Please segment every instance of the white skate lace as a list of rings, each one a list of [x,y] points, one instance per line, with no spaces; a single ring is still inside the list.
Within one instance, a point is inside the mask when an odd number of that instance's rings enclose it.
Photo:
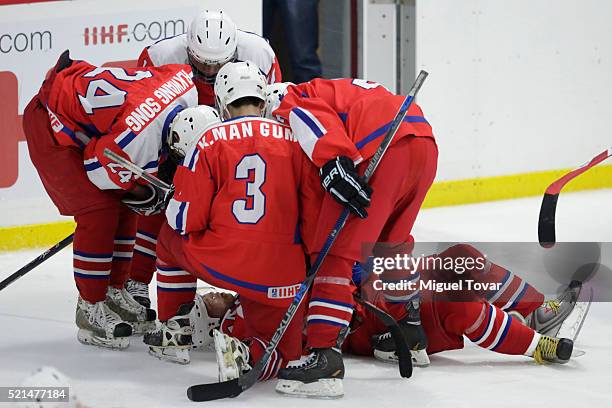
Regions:
[[[144,283],[130,279],[126,283],[125,287],[128,292],[133,296],[137,296],[142,297],[149,298],[148,286]]]
[[[305,357],[304,359],[304,355],[300,360],[288,363],[288,368],[293,368],[297,369],[305,367],[309,365],[316,360],[316,355],[314,352]]]
[[[97,302],[91,306],[89,313],[88,320],[90,324],[102,327],[106,327],[108,325],[114,325],[120,322],[122,320],[103,303],[105,302]]]
[[[144,306],[140,305],[132,296],[127,290],[123,289],[109,288],[110,295],[114,302],[122,308],[132,313],[139,315],[144,313]]]

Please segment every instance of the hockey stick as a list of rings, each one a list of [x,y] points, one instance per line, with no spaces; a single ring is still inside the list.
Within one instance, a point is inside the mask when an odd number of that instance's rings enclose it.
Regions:
[[[251,370],[233,380],[222,382],[195,385],[188,388],[187,395],[190,400],[199,402],[237,396],[255,384],[263,371],[271,355],[276,348],[310,287],[323,261],[349,217],[350,212],[346,207],[338,219],[305,279],[302,283],[280,324],[266,348],[263,355]],[[379,163],[396,133],[421,86],[427,76],[427,72],[421,71],[393,120],[385,136],[370,161],[364,173],[366,183],[371,178]]]
[[[596,156],[590,161],[566,174],[551,184],[546,190],[543,199],[539,215],[538,232],[539,242],[542,247],[547,248],[553,247],[556,242],[555,223],[555,217],[558,198],[561,191],[568,182],[600,163],[612,156],[612,147]]]
[[[11,275],[2,281],[0,283],[0,290],[6,288],[7,286],[26,274],[46,260],[72,243],[73,239],[73,234],[71,234],[65,238],[46,251]]]
[[[143,169],[138,166],[127,159],[119,155],[113,151],[105,147],[104,156],[112,160],[116,163],[119,164],[137,176],[142,178],[146,181],[155,186],[167,192],[172,188],[168,184],[156,177],[148,173]]]
[[[353,296],[356,301],[361,304],[378,318],[389,329],[392,338],[395,344],[398,357],[400,375],[405,378],[409,378],[412,373],[412,358],[408,342],[397,322],[392,316],[368,301],[362,299],[360,295],[354,294]]]

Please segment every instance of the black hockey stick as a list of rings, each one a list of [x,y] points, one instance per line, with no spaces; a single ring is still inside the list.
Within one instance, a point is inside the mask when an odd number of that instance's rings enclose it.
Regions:
[[[398,357],[400,375],[405,378],[410,378],[412,374],[412,358],[408,342],[406,338],[394,317],[384,311],[373,304],[361,298],[361,295],[354,294],[354,299],[375,315],[389,330],[392,338],[395,344]]]
[[[73,239],[73,234],[71,234],[65,238],[46,251],[11,275],[2,281],[0,283],[0,290],[6,288],[7,286],[26,274],[46,260],[72,243]]]
[[[539,242],[542,247],[549,248],[554,246],[556,242],[555,221],[556,210],[559,194],[566,184],[572,180],[608,158],[612,155],[612,147],[596,156],[588,162],[566,174],[554,182],[546,189],[539,214],[538,231]]]
[[[303,299],[313,282],[317,272],[339,233],[345,225],[350,213],[349,209],[344,209],[327,239],[310,270],[295,296],[286,313],[260,359],[251,370],[236,379],[219,383],[212,383],[195,385],[188,388],[187,393],[188,398],[193,401],[207,401],[237,396],[255,384],[263,371],[271,355],[278,345],[288,326],[293,318]],[[364,173],[365,180],[369,181],[397,131],[422,84],[427,76],[427,72],[421,71],[397,113],[380,145],[375,152]]]

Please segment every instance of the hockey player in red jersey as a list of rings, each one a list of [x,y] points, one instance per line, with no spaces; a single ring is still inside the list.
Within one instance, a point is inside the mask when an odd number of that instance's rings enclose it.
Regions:
[[[136,211],[145,215],[160,210],[165,197],[163,193],[133,177],[132,173],[105,158],[103,152],[107,147],[153,173],[157,171],[160,160],[160,152],[165,150],[162,135],[178,111],[195,104],[197,97],[189,66],[179,65],[142,69],[100,68],[83,61],[72,61],[66,51],[48,74],[39,92],[25,108],[23,124],[31,160],[36,168],[46,190],[61,214],[73,216],[77,224],[74,236],[74,276],[79,292],[76,317],[79,340],[84,343],[116,348],[128,347],[131,331],[142,332],[154,325],[155,312],[138,304],[123,288],[128,273],[134,242]]]
[[[159,41],[145,48],[139,56],[138,66],[160,66],[166,64],[189,64],[193,67],[195,85],[198,91],[199,105],[215,106],[213,87],[215,77],[219,69],[229,61],[253,61],[265,75],[268,83],[273,83],[281,80],[281,71],[274,52],[266,40],[256,34],[239,30],[227,14],[222,11],[207,10],[198,15],[191,24],[187,33]],[[126,284],[126,288],[142,305],[150,306],[148,288],[155,271],[155,248],[157,238],[164,216],[139,217],[130,278]]]
[[[351,274],[353,263],[364,260],[363,245],[379,242],[403,245],[412,241],[411,230],[426,194],[434,179],[437,165],[437,149],[432,130],[418,105],[413,103],[370,182],[373,193],[370,203],[368,189],[356,175],[352,177],[355,182],[341,184],[345,174],[362,173],[383,138],[405,97],[393,95],[379,84],[357,79],[340,79],[334,80],[316,79],[299,85],[271,86],[269,90],[268,115],[290,125],[304,151],[320,170],[323,187],[330,193],[324,199],[314,245],[315,250],[320,249],[342,210],[336,201],[350,208],[359,218],[350,219],[331,248],[314,281],[307,317],[307,345],[313,354],[309,364],[284,369],[279,372],[279,381],[290,381],[293,388],[282,387],[282,392],[299,395],[307,394],[315,383],[326,389],[329,396],[341,396],[344,371],[340,350],[353,312],[354,304],[351,288]],[[409,312],[402,323],[410,332],[411,349],[425,350],[426,340],[419,319],[419,292],[415,291],[393,301],[404,303]]]
[[[157,248],[158,264],[158,312],[162,325],[159,330],[145,334],[144,340],[154,355],[183,363],[189,362],[187,350],[191,345],[188,315],[199,278],[213,285],[238,292],[241,296],[244,313],[248,320],[247,335],[249,341],[244,343],[232,338],[216,335],[215,342],[218,355],[220,381],[235,378],[253,361],[257,361],[279,324],[305,275],[304,250],[299,236],[311,236],[317,220],[304,214],[316,214],[323,192],[318,183],[318,175],[287,126],[261,117],[265,102],[266,79],[251,62],[229,63],[219,71],[214,89],[225,122],[208,128],[187,155],[174,176],[176,192],[166,211],[167,223],[162,226]],[[261,380],[274,376],[279,368],[301,354],[301,320],[297,318],[288,326],[287,332],[262,374]]]

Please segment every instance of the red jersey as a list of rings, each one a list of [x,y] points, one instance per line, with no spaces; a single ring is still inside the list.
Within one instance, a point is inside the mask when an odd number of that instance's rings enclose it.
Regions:
[[[130,189],[135,181],[132,173],[113,163],[103,153],[105,148],[109,148],[151,173],[156,173],[163,146],[163,135],[172,119],[181,109],[196,105],[197,97],[189,65],[170,65],[158,68],[130,69],[111,67],[100,68],[83,61],[74,61],[71,65],[48,79],[52,84],[49,93],[41,96],[48,110],[51,127],[58,144],[82,149],[84,153],[84,167],[91,182],[101,189]]]
[[[176,191],[168,206],[166,214],[169,225],[182,234],[187,235],[186,250],[194,260],[194,264],[204,269],[214,279],[211,284],[233,290],[250,299],[272,305],[288,305],[305,276],[304,250],[300,241],[300,235],[311,236],[317,220],[316,216],[323,192],[319,185],[317,171],[302,151],[289,127],[274,121],[258,117],[241,117],[224,122],[207,130],[176,172],[174,179]]]
[[[346,156],[352,159],[356,164],[371,157],[388,129],[404,97],[395,95],[379,84],[359,79],[344,78],[331,80],[325,79],[315,79],[305,83],[289,86],[286,94],[278,107],[272,113],[277,120],[290,125],[305,152],[318,167],[338,156]],[[433,133],[419,106],[413,102],[393,142],[406,135],[433,137]],[[363,110],[363,105],[365,100],[378,102],[366,104],[374,111]],[[353,108],[359,103],[363,104],[359,110]]]
[[[280,68],[274,51],[265,39],[256,34],[239,30],[237,30],[237,40],[236,61],[253,61],[266,76],[269,84],[282,81],[282,77]],[[187,43],[186,33],[159,41],[145,48],[141,53],[138,60],[138,66],[160,66],[166,64],[188,64]],[[215,106],[214,85],[206,82],[197,77],[194,81],[198,90],[199,104],[211,106]]]

